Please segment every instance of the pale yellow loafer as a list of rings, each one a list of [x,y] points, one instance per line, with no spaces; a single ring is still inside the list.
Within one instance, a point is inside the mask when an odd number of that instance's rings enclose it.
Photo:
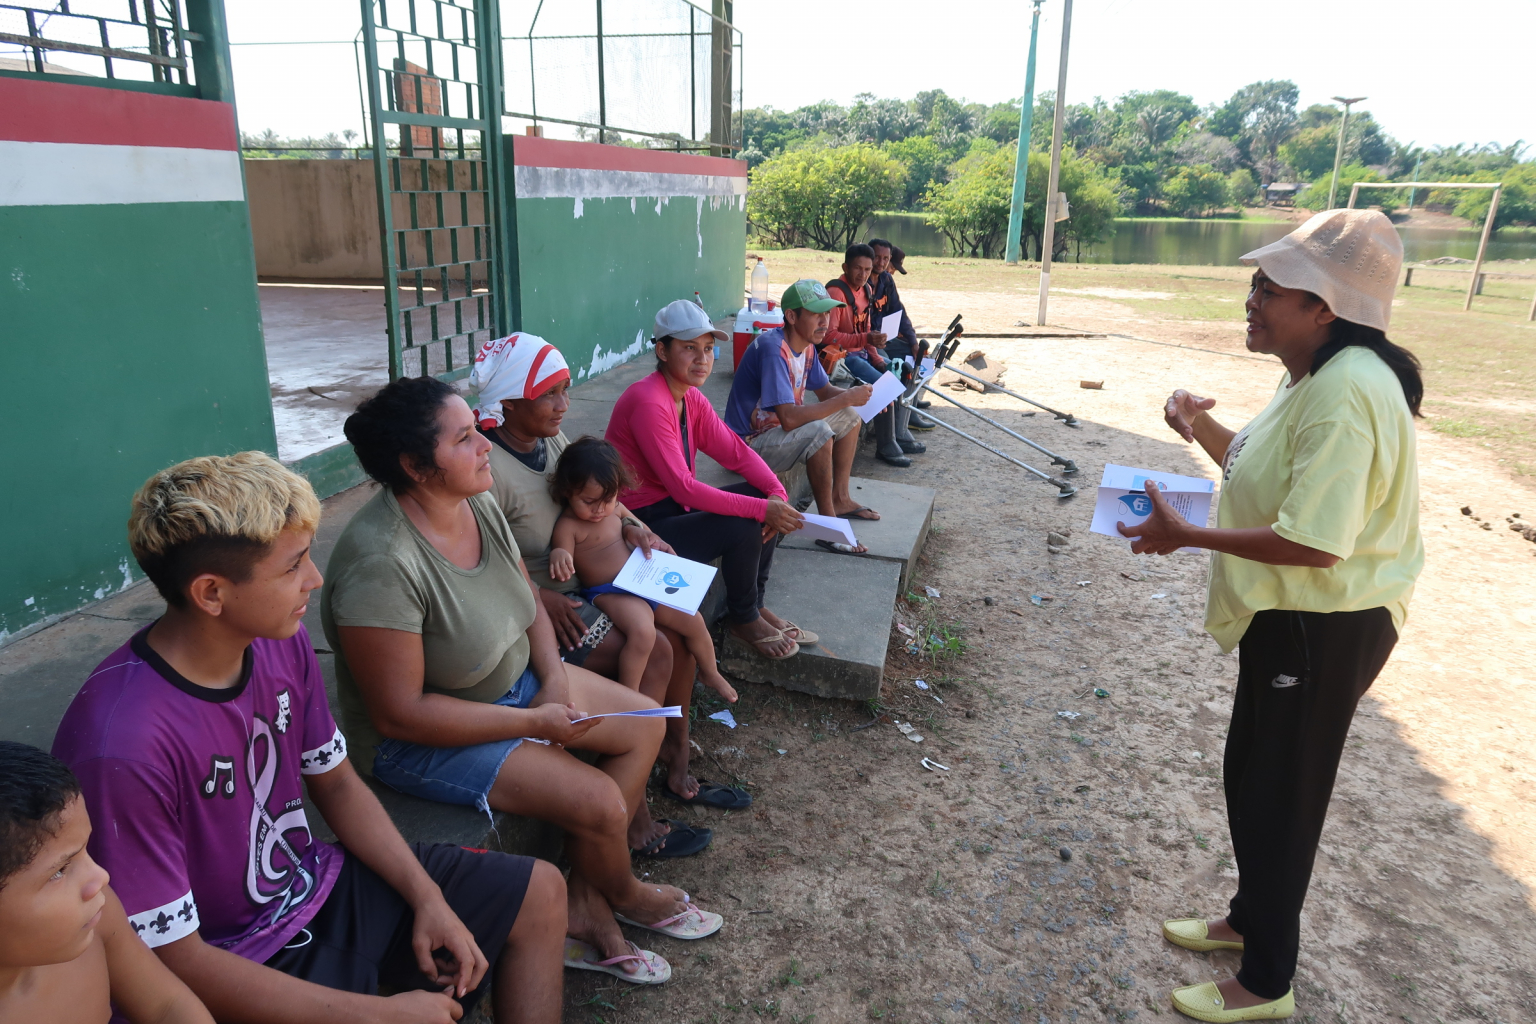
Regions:
[[[1293,989],[1280,998],[1254,1006],[1228,1010],[1216,982],[1208,982],[1174,990],[1171,995],[1173,1008],[1190,1017],[1215,1024],[1228,1024],[1232,1022],[1287,1019],[1295,1012]]]
[[[1215,950],[1226,950],[1243,951],[1244,942],[1209,939],[1207,920],[1201,919],[1178,919],[1163,922],[1162,935],[1171,942],[1184,948],[1199,952],[1207,952]]]

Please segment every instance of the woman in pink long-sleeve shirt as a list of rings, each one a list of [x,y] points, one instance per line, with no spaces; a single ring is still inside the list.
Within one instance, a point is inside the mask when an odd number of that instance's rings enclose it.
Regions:
[[[715,331],[701,307],[680,299],[657,313],[655,337],[658,371],[629,386],[615,404],[606,433],[636,477],[636,486],[620,496],[623,504],[681,556],[705,563],[721,557],[729,630],[769,659],[789,658],[820,638],[763,607],[763,597],[779,535],[797,530],[804,519],[786,500],[784,488],[760,457],[723,423],[699,388],[713,368],[715,340],[726,340],[724,331]],[[667,793],[684,802],[737,809],[750,805],[751,796],[739,788],[702,782],[689,774],[688,718],[669,719],[660,758],[668,763]],[[747,481],[724,490],[699,482],[693,469],[699,450]]]
[[[800,643],[815,642],[816,637],[763,607],[763,596],[778,536],[799,528],[801,515],[787,503],[785,490],[763,460],[723,423],[699,388],[712,371],[716,332],[699,306],[680,300],[659,312],[656,331],[658,371],[628,387],[616,403],[606,433],[636,476],[636,486],[620,497],[625,506],[684,557],[705,562],[720,556],[726,595],[726,617],[732,633],[771,659],[793,656]],[[700,482],[694,472],[695,457],[700,450],[747,481],[724,490]]]

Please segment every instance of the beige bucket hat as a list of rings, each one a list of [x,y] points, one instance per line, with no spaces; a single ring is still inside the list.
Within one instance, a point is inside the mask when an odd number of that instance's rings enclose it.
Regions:
[[[1321,297],[1337,317],[1385,331],[1389,324],[1393,297],[1403,256],[1402,241],[1388,218],[1377,210],[1338,209],[1316,214],[1297,229],[1277,241],[1241,256],[1240,263],[1259,266],[1269,278],[1282,287],[1307,290]]]

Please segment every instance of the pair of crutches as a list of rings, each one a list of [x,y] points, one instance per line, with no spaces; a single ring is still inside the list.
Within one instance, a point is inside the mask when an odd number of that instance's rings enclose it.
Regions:
[[[898,401],[910,408],[920,393],[924,391],[995,427],[1017,440],[1049,457],[1053,465],[1060,466],[1062,476],[1075,474],[1078,470],[1073,460],[1065,458],[938,390],[932,384],[938,373],[955,354],[964,332],[961,315],[957,314],[934,349],[934,367],[924,374],[920,363],[912,369],[906,390]],[[939,426],[985,449],[1059,489],[1058,497],[1067,498],[1076,493],[1076,488],[1060,477],[1037,469],[982,440],[934,416],[930,410],[922,414]],[[948,366],[950,371],[1050,413],[1069,426],[1077,426],[1080,422],[1069,413],[1062,413],[1034,400],[954,366]]]

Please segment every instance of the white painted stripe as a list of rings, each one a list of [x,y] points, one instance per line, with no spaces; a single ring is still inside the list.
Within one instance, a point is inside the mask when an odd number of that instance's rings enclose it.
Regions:
[[[159,147],[27,142],[0,140],[0,206],[118,205],[123,204],[245,201],[239,153],[232,151]]]
[[[317,775],[327,772],[342,762],[347,757],[347,745],[341,730],[337,727],[331,740],[317,748],[301,753],[301,773],[305,775]]]
[[[747,189],[747,177],[648,172],[519,166],[514,170],[518,198],[543,198],[698,197],[744,195]]]
[[[193,895],[190,891],[183,896],[173,900],[160,907],[128,916],[131,928],[151,948],[177,941],[197,930],[201,923]]]

